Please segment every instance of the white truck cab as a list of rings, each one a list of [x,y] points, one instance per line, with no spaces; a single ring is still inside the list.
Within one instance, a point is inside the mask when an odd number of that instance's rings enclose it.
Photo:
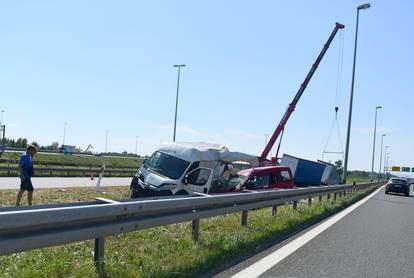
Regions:
[[[138,170],[131,183],[131,198],[150,196],[187,195],[194,195],[198,193],[207,194],[213,192],[215,187],[219,187],[223,184],[222,180],[232,163],[237,161],[248,162],[254,167],[258,165],[258,157],[238,152],[230,152],[227,147],[221,145],[197,142],[198,143],[180,143],[174,142],[165,144],[151,155]]]

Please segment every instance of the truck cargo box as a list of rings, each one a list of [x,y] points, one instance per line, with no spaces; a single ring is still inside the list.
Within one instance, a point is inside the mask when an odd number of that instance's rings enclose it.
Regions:
[[[317,186],[321,185],[322,176],[325,170],[326,165],[322,163],[312,161],[303,159],[296,157],[290,155],[284,154],[281,160],[281,165],[290,167],[294,178],[295,184],[298,186]]]
[[[331,185],[340,184],[340,178],[337,170],[333,164],[323,161],[319,160],[317,161],[326,165],[322,178],[321,183],[321,184],[326,185]]]

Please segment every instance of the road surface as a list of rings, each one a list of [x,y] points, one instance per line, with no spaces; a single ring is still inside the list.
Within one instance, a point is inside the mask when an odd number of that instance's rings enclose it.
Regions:
[[[34,188],[56,188],[79,187],[95,187],[97,182],[98,178],[91,179],[86,177],[75,177],[71,178],[59,177],[52,178],[46,177],[33,177],[32,180]],[[131,178],[116,178],[104,177],[101,181],[101,186],[122,186],[129,185],[131,181]],[[20,184],[20,179],[17,177],[0,177],[0,189],[18,189]]]
[[[267,277],[327,277],[331,278],[340,277],[414,277],[414,196],[406,197],[402,195],[386,195],[383,189],[361,205],[282,260],[265,272],[258,269],[254,276]],[[242,270],[249,267],[260,266],[260,261],[270,258],[272,253],[279,251],[295,240],[290,239],[270,250],[263,252],[265,255],[258,254],[255,260],[250,259],[237,265],[226,271],[216,276],[221,277],[230,277],[235,274],[240,274]],[[300,239],[305,232],[295,237]],[[309,231],[317,229],[317,227],[311,227]]]

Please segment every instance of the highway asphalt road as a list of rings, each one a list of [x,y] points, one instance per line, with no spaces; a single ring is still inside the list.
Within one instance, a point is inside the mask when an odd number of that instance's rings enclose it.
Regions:
[[[414,196],[406,197],[402,195],[386,195],[383,188],[378,193],[337,222],[268,270],[259,277],[327,277],[331,278],[338,277],[414,277]],[[279,244],[270,251],[264,251],[265,255],[258,254],[256,260],[248,259],[246,264],[241,263],[218,275],[218,277],[230,277],[257,261],[292,241],[292,238],[283,243]]]
[[[38,177],[33,177],[32,181],[34,188],[57,188],[80,187],[95,187],[97,182],[98,178],[91,179],[86,177],[76,177],[72,178],[58,177],[54,178]],[[116,178],[104,177],[101,181],[101,186],[121,186],[130,185],[131,178]],[[0,177],[0,189],[18,189],[20,184],[20,179],[17,177]]]

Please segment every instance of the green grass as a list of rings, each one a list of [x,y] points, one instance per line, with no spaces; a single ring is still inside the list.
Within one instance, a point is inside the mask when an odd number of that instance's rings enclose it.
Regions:
[[[105,248],[105,270],[108,277],[192,277],[207,273],[224,265],[233,263],[242,256],[253,254],[286,237],[340,210],[363,197],[377,187],[373,186],[367,189],[346,196],[336,201],[324,199],[322,203],[318,203],[316,198],[313,206],[309,207],[302,201],[298,206],[298,210],[294,211],[291,205],[284,205],[279,207],[277,217],[272,217],[270,208],[260,209],[249,211],[248,226],[243,228],[240,224],[240,213],[236,213],[207,219],[202,219],[200,225],[200,240],[197,244],[191,240],[190,223],[177,224],[114,236],[107,238]],[[95,271],[92,259],[93,241],[86,241],[67,245],[36,250],[0,257],[0,277],[98,277]],[[63,202],[76,200],[93,200],[96,194],[92,189],[69,189],[63,191],[57,189],[35,190],[35,203]],[[107,192],[106,197],[125,197],[128,192],[127,188],[104,188]],[[15,192],[3,190],[0,194],[0,200],[7,200],[4,204],[12,204]]]
[[[93,156],[68,155],[62,154],[53,154],[39,153],[33,159],[34,163],[39,162],[44,162],[71,163],[79,165],[110,165],[123,166],[136,167],[141,164],[143,160],[140,158],[113,157]],[[1,158],[4,159],[18,160],[22,153],[18,152],[4,152]]]
[[[356,176],[350,175],[352,176],[347,176],[347,184],[352,184],[354,181],[358,183],[366,182],[370,182],[371,179],[370,176],[362,176],[360,175]],[[375,177],[374,175],[374,181],[378,180],[377,179],[376,175]]]

